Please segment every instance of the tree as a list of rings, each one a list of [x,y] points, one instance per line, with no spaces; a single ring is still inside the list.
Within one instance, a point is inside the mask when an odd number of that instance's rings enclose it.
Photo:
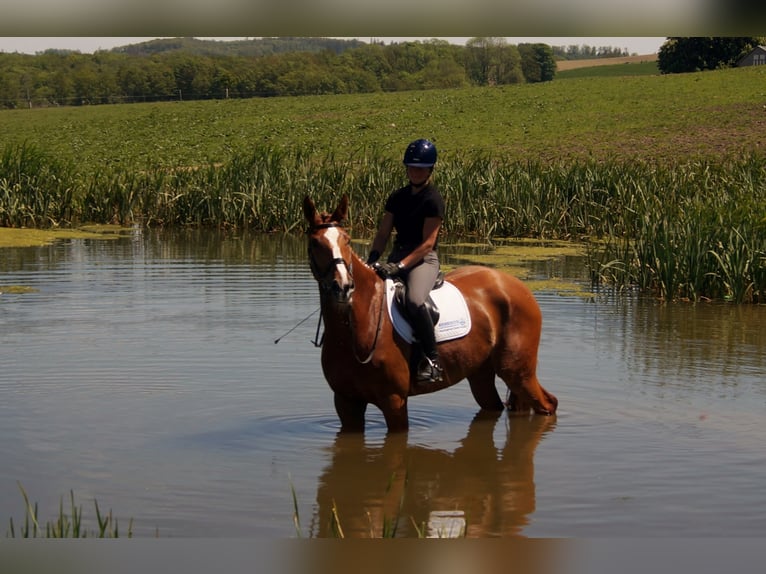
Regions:
[[[518,49],[521,56],[521,66],[524,77],[527,82],[537,82],[550,81],[555,77],[556,65],[552,48],[548,44],[536,43],[534,44],[519,44]]]
[[[680,73],[710,70],[729,67],[733,67],[741,57],[758,45],[759,41],[758,37],[669,37],[659,49],[657,65],[661,73]]]
[[[128,101],[142,97],[149,93],[148,84],[148,77],[144,70],[133,61],[125,61],[120,64],[117,70],[117,81],[122,94],[128,98]]]
[[[521,66],[521,57],[518,50],[515,46],[508,46],[504,38],[486,37],[477,37],[467,40],[466,47],[468,53],[466,57],[467,74],[471,81],[479,85],[491,85],[523,82],[524,78]]]
[[[352,50],[346,51],[339,60],[342,66],[351,69],[357,69],[367,73],[374,74],[378,82],[385,78],[393,70],[387,58],[383,46],[375,44],[373,44]]]

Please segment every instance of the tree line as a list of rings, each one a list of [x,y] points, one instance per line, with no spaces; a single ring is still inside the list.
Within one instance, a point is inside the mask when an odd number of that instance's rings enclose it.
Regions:
[[[280,37],[248,40],[217,41],[188,38],[159,39],[89,54],[66,50],[49,50],[36,54],[0,53],[0,108],[15,108],[162,101],[361,93],[542,82],[554,79],[557,60],[627,56],[627,49],[584,46],[550,46],[543,43],[510,45],[503,38],[485,37],[471,38],[464,47],[436,39],[388,44],[327,38]],[[658,67],[662,73],[692,72],[732,66],[754,47],[766,41],[764,37],[673,37],[667,39],[658,52]]]
[[[367,44],[355,41],[347,46],[337,41],[318,50],[309,48],[279,52],[273,47],[262,55],[242,55],[229,46],[215,51],[206,40],[196,47],[188,42],[164,42],[165,49],[126,47],[86,54],[75,51],[49,50],[36,54],[0,53],[0,107],[10,108],[162,101],[360,93],[541,82],[553,80],[556,67],[552,48],[544,43],[509,45],[501,38],[471,38],[464,47],[437,40],[395,43],[387,45],[377,42]],[[242,52],[249,45],[240,41]]]
[[[737,62],[759,45],[766,45],[766,37],[668,37],[659,50],[657,63],[659,70],[663,73],[678,73],[695,72],[736,66]]]

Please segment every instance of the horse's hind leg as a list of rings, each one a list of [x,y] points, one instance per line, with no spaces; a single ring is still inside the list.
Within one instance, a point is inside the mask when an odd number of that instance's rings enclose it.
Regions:
[[[480,408],[491,411],[501,411],[503,408],[503,403],[498,394],[495,384],[495,371],[490,361],[486,361],[478,370],[467,377],[469,382],[470,388],[473,396]]]
[[[535,375],[524,377],[519,377],[514,375],[504,380],[510,391],[510,396],[507,405],[507,409],[511,412],[523,414],[528,414],[531,409],[537,414],[548,415],[555,414],[558,402],[556,397],[543,388]]]
[[[537,414],[551,415],[556,412],[558,402],[555,396],[548,392],[540,384],[535,373],[536,356],[522,354],[514,357],[507,356],[501,360],[497,368],[497,373],[503,380],[512,394],[507,405],[508,411],[524,414],[528,414],[531,409]]]

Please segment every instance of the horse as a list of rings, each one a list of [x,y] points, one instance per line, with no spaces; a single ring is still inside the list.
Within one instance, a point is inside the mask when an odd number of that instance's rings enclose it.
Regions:
[[[308,226],[308,256],[311,272],[319,287],[321,317],[325,325],[322,341],[321,364],[324,376],[333,393],[335,409],[341,425],[341,431],[364,431],[366,406],[373,404],[383,413],[388,432],[401,432],[409,429],[408,400],[411,396],[438,391],[467,379],[473,396],[480,409],[522,414],[555,415],[558,399],[540,385],[536,374],[538,349],[541,333],[542,315],[536,300],[527,286],[516,277],[488,267],[476,265],[459,267],[444,275],[444,280],[453,284],[463,295],[470,314],[471,330],[462,337],[438,343],[438,352],[445,372],[440,382],[423,385],[412,381],[410,362],[411,345],[397,333],[387,311],[385,281],[352,249],[350,233],[343,226],[348,214],[349,198],[344,194],[332,213],[319,212],[310,196],[304,197],[303,210]],[[495,384],[495,375],[503,380],[509,391],[509,400],[502,402]]]

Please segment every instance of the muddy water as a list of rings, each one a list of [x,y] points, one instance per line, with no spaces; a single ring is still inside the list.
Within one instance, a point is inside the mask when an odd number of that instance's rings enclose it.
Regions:
[[[415,536],[436,510],[463,513],[468,536],[592,537],[759,536],[766,534],[766,448],[766,308],[719,305],[662,305],[633,298],[563,296],[555,291],[537,293],[545,319],[540,354],[540,381],[560,399],[557,418],[485,417],[477,410],[466,384],[411,400],[412,430],[405,436],[387,437],[382,417],[371,407],[365,436],[339,436],[330,393],[319,371],[319,350],[314,347],[318,301],[301,237],[240,237],[191,232],[182,234],[136,233],[118,240],[67,240],[48,247],[0,250],[0,285],[29,286],[34,292],[3,292],[0,301],[0,522],[23,519],[24,507],[17,480],[39,506],[41,520],[53,519],[72,489],[87,522],[95,523],[93,499],[119,519],[122,532],[132,517],[134,536],[294,538],[293,492],[302,536],[331,536],[333,508],[346,536],[380,535],[384,524],[399,516],[397,536]],[[579,267],[564,260],[554,270],[577,276]],[[552,268],[542,264],[537,272],[541,279]]]

